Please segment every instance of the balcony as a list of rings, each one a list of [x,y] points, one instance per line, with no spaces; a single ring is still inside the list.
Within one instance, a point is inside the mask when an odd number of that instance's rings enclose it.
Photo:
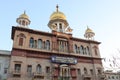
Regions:
[[[76,74],[72,74],[71,77],[77,77],[77,75]]]
[[[17,76],[20,77],[21,75],[21,71],[20,70],[16,70],[12,72],[13,76]]]
[[[84,80],[85,78],[89,79],[92,78],[92,75],[88,74],[84,74],[83,76]]]
[[[33,73],[34,78],[42,78],[43,80],[44,76],[44,73],[42,72],[37,72]]]
[[[24,80],[20,78],[8,78],[10,79],[6,79],[9,80]]]
[[[102,80],[105,79],[105,75],[103,74],[98,74],[98,78]]]

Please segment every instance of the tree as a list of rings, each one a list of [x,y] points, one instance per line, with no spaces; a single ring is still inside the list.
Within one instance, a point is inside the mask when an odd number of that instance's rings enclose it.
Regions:
[[[120,51],[119,49],[117,54],[116,52],[115,54],[110,56],[110,57],[103,58],[103,64],[104,68],[108,70],[119,71],[120,69]]]

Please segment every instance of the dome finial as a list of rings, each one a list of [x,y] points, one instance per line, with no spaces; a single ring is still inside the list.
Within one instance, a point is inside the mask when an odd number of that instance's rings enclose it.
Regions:
[[[26,10],[24,10],[24,14],[26,14]]]
[[[59,7],[57,3],[56,8],[57,13],[58,11],[58,9]]]

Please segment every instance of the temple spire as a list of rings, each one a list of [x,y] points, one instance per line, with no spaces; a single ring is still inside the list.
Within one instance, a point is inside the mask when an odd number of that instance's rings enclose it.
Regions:
[[[56,10],[58,13],[58,9],[59,7],[57,3]]]

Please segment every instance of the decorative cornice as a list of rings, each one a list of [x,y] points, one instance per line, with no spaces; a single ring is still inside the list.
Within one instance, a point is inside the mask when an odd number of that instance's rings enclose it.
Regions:
[[[70,39],[77,41],[79,41],[89,43],[101,44],[102,43],[94,40],[89,40],[78,38],[73,37]]]
[[[74,57],[80,59],[84,59],[87,60],[85,59],[91,60],[95,60],[93,59],[98,60],[102,60],[102,58],[93,57],[81,56],[69,54],[62,54],[55,52],[57,53],[53,52],[42,51],[30,50],[17,48],[13,48],[12,51],[16,50],[15,51],[25,52],[27,54],[32,53],[33,54],[37,54],[35,55],[40,54],[50,56],[54,55],[55,56],[59,56],[70,57]],[[38,57],[37,55],[36,57]],[[34,57],[35,57],[35,56],[34,55]]]
[[[15,32],[16,30],[23,31],[35,34],[41,34],[47,36],[54,36],[54,34],[46,32],[35,30],[26,28],[15,26],[17,27],[13,26],[12,25],[12,29],[11,33],[12,31],[11,38],[12,39],[14,39]]]

